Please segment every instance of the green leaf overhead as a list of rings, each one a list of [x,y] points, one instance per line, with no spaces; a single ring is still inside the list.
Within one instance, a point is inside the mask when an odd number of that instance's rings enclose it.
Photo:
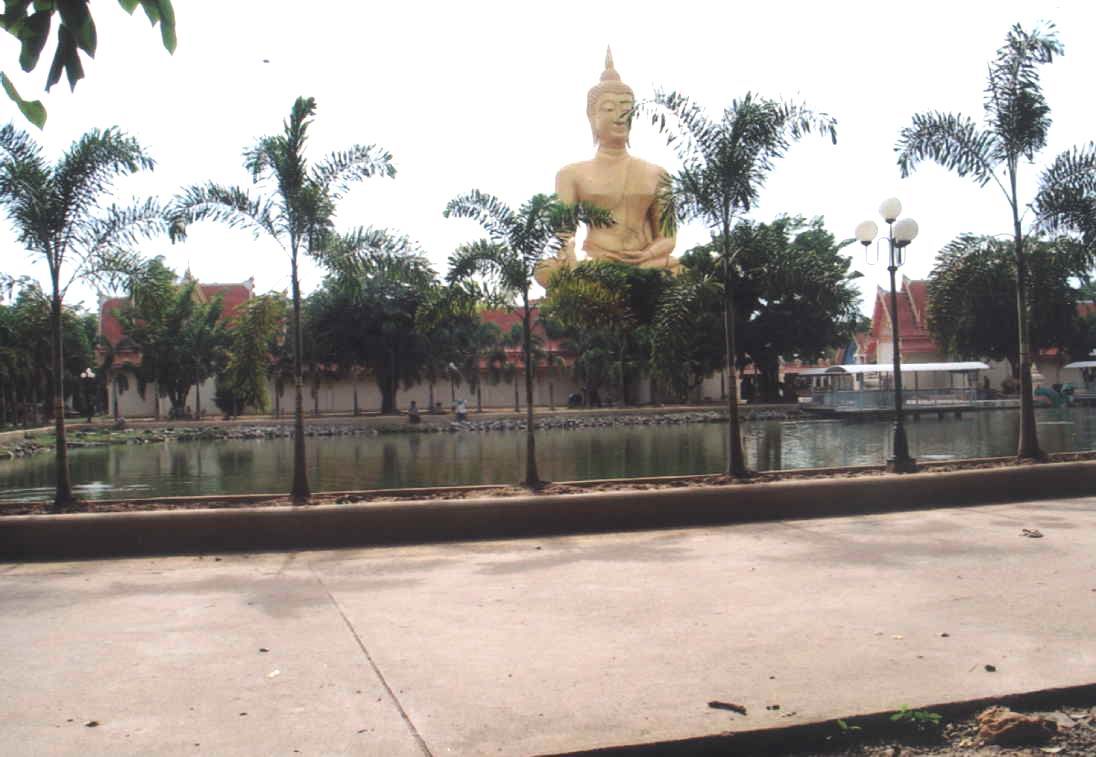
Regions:
[[[37,64],[42,50],[46,44],[50,28],[52,16],[51,12],[38,12],[30,16],[25,20],[17,31],[13,32],[21,40],[21,50],[19,60],[22,70],[28,72],[33,70]]]
[[[23,71],[30,72],[36,68],[49,38],[55,14],[58,18],[55,47],[46,78],[46,92],[61,80],[63,73],[72,90],[85,75],[81,54],[94,58],[97,48],[97,34],[89,0],[5,0],[4,12],[0,17],[0,27],[18,40],[20,45],[19,64]],[[174,11],[170,0],[118,0],[121,8],[131,15],[139,4],[154,27],[159,24],[163,45],[172,54],[177,46]],[[14,92],[14,87],[4,86],[5,90],[11,100],[17,104],[26,117],[41,128],[45,122],[45,107],[39,102],[27,103]]]
[[[0,83],[8,96],[17,106],[23,115],[29,121],[40,129],[44,127],[47,117],[46,110],[40,100],[30,101],[23,99],[5,73],[0,72]]]

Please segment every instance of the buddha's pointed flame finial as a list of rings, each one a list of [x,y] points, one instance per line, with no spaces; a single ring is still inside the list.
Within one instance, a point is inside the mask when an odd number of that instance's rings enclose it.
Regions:
[[[605,69],[600,78],[601,81],[621,81],[620,77],[618,73],[615,69],[610,46],[607,46],[605,61]]]

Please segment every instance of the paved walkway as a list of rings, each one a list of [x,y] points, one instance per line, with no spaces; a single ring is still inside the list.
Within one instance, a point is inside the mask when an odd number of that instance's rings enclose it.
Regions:
[[[365,755],[540,754],[793,724],[878,710],[1096,682],[1096,498],[975,508],[637,533],[326,552],[0,565],[0,753],[67,755]],[[747,707],[746,716],[707,707],[710,699]],[[1022,528],[1039,529],[1045,538],[1025,538]]]

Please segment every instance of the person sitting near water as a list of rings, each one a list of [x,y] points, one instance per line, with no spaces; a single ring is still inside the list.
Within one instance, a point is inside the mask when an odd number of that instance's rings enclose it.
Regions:
[[[418,424],[421,420],[420,413],[416,401],[412,400],[407,411],[408,421],[411,424]]]
[[[455,409],[456,420],[459,422],[466,420],[467,414],[467,406],[463,398],[457,401]]]

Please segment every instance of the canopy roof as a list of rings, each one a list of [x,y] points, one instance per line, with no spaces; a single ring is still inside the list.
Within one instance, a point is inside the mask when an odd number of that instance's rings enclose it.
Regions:
[[[802,376],[821,375],[854,375],[870,373],[893,373],[893,364],[853,364],[851,365],[836,365],[825,368],[815,368],[799,371],[798,375]],[[900,370],[904,373],[937,372],[956,372],[986,370],[990,367],[982,362],[969,361],[969,362],[903,363]],[[1096,361],[1091,364],[1096,367]]]
[[[1096,368],[1096,360],[1088,360],[1084,361],[1071,362],[1063,367],[1067,368],[1077,368],[1081,369],[1090,368]]]

